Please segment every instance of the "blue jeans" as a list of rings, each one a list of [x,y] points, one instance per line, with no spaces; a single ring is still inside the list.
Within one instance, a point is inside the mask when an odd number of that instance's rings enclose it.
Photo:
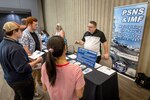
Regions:
[[[13,89],[15,94],[14,99],[15,100],[33,100],[34,92],[34,82],[32,76],[31,78],[21,81],[9,84],[8,85]]]

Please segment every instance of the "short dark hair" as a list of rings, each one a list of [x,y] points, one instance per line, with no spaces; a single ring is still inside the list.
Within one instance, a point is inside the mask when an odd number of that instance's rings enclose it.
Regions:
[[[90,21],[89,23],[94,24],[92,25],[97,26],[97,23],[94,21]]]

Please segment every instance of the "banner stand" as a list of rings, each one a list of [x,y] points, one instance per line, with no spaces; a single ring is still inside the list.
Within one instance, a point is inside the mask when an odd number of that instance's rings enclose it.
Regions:
[[[114,69],[119,72],[128,76],[134,78],[136,74],[136,71],[138,63],[140,51],[142,39],[144,28],[145,21],[146,17],[148,2],[143,2],[145,3],[141,3],[129,5],[116,7],[115,6],[114,11],[113,28],[112,37],[110,51],[110,55],[112,59],[113,63],[113,69]]]

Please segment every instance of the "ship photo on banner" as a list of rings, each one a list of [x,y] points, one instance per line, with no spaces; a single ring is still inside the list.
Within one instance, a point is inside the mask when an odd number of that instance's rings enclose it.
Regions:
[[[142,40],[142,37],[144,29],[145,20],[146,16],[147,8],[148,3],[146,2],[147,3],[142,3],[130,5],[117,7],[114,8],[114,9],[113,28],[111,44],[110,53],[113,63],[113,69],[117,70],[117,71],[126,75],[134,78],[136,74],[136,70],[138,65],[138,61],[139,57],[141,44]]]

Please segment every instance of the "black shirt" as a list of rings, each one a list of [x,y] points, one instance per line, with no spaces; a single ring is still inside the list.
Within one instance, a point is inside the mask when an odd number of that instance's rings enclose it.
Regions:
[[[33,38],[35,42],[35,50],[41,50],[40,47],[40,42],[38,37],[36,33],[34,32],[32,33],[31,31],[30,33]]]
[[[97,29],[96,29],[94,33],[92,34],[89,32],[88,31],[86,32],[85,33],[82,39],[82,41],[86,42],[85,41],[85,37],[88,36],[89,36],[93,37],[91,36],[98,37],[100,38],[100,42],[103,43],[107,41],[105,36],[103,32]]]
[[[96,29],[94,33],[91,33],[87,31],[86,33],[85,31],[84,37],[83,35],[82,41],[84,41],[84,48],[90,50],[94,51],[98,53],[98,57],[101,53],[101,43],[103,43],[107,41],[105,36],[103,32],[97,29]]]

